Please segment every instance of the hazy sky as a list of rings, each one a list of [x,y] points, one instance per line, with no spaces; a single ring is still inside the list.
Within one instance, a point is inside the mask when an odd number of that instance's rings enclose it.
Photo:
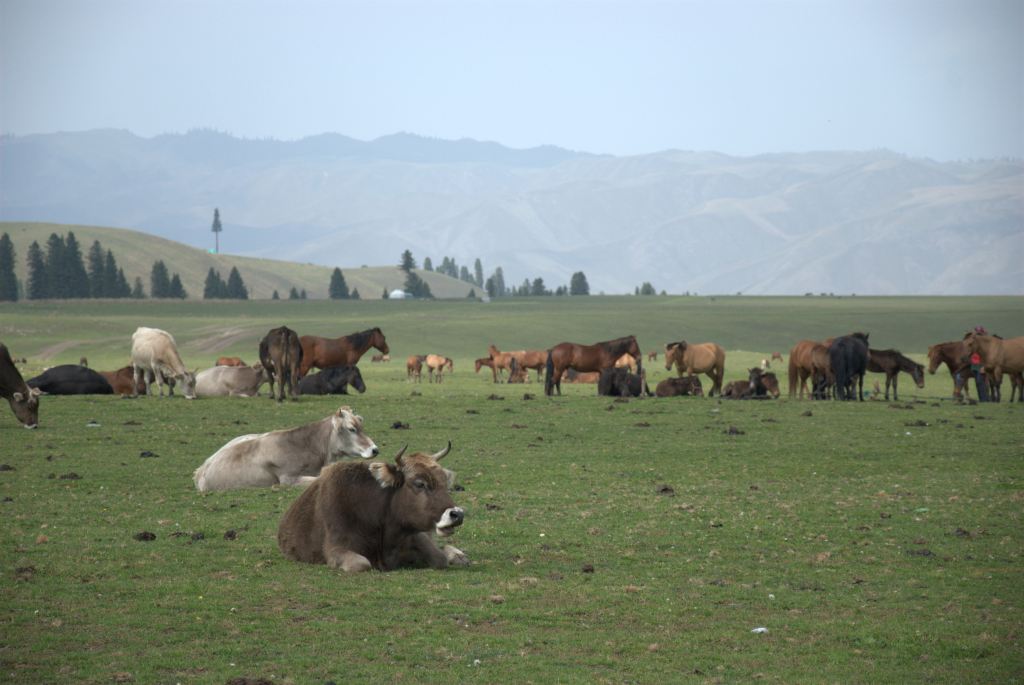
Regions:
[[[1024,157],[1024,4],[1021,0],[681,1],[434,1],[387,2],[88,0],[0,0],[0,131],[13,135],[119,127],[146,136],[206,127],[240,136],[291,139],[331,131],[366,140],[400,131],[451,139],[469,137],[521,148],[547,143],[592,152],[635,154],[674,148],[720,151],[740,155],[811,150],[883,148],[943,160],[974,157]]]

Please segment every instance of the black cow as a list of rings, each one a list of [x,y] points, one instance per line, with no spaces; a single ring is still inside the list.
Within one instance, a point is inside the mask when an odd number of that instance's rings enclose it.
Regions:
[[[868,334],[862,333],[854,333],[834,339],[829,349],[829,355],[830,363],[835,382],[835,390],[836,398],[842,400],[852,400],[856,398],[863,402],[863,380],[867,367],[869,356]],[[853,389],[856,382],[857,392]]]
[[[38,388],[43,394],[56,395],[76,395],[113,394],[114,391],[109,381],[101,374],[85,366],[72,364],[66,364],[49,368],[41,374],[25,382],[31,387]]]
[[[38,424],[39,390],[29,388],[14,365],[7,347],[0,342],[0,396],[8,400],[17,419],[27,428],[36,428]]]
[[[598,395],[605,396],[632,397],[639,397],[651,394],[645,379],[645,375],[630,373],[629,369],[625,367],[619,368],[607,368],[601,371],[598,381]]]
[[[308,395],[347,394],[347,386],[351,385],[359,394],[365,392],[366,387],[360,372],[357,366],[340,366],[324,369],[317,373],[303,377],[298,384],[299,394]]]

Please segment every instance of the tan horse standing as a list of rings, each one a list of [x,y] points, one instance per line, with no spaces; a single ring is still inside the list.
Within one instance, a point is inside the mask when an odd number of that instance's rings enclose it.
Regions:
[[[443,372],[446,366],[451,374],[453,371],[453,361],[449,358],[441,355],[431,354],[426,355],[425,363],[428,369],[428,376],[429,382],[435,382],[434,378],[436,372],[436,382],[439,383],[443,381]]]
[[[421,382],[421,377],[422,367],[426,357],[425,355],[410,355],[407,359],[407,380],[414,382]]]
[[[680,341],[667,344],[665,348],[665,368],[669,371],[676,364],[678,376],[688,375],[705,374],[712,380],[713,386],[707,396],[721,395],[725,361],[726,355],[724,349],[716,343],[710,342],[689,345],[686,341]]]
[[[981,335],[972,331],[966,335],[964,339],[968,352],[972,354],[976,352],[980,355],[987,373],[991,373],[991,385],[998,390],[1005,372],[1012,376],[1024,372],[1024,337],[1019,337],[1008,339],[1002,339],[995,336]],[[996,402],[1000,398],[996,394]]]

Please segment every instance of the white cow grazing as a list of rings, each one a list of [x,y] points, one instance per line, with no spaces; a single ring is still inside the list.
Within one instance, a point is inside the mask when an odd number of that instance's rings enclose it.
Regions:
[[[133,378],[136,390],[132,397],[137,396],[137,389],[140,377],[146,378],[146,395],[151,394],[151,383],[148,379],[147,371],[152,371],[159,390],[159,395],[163,397],[163,376],[172,376],[180,383],[184,396],[189,399],[195,399],[195,374],[186,370],[178,352],[174,338],[165,331],[153,328],[139,327],[132,335],[131,359],[133,368]]]
[[[200,397],[226,396],[249,397],[258,396],[260,387],[269,380],[266,372],[261,364],[250,366],[218,366],[199,372],[196,376],[195,394]]]
[[[373,440],[363,433],[363,420],[347,406],[341,406],[337,412],[317,422],[294,428],[241,436],[230,441],[207,459],[194,473],[193,479],[198,490],[202,492],[247,487],[268,487],[279,483],[288,485],[297,484],[307,485],[315,480],[324,466],[346,456],[367,458],[376,456],[380,453]]]

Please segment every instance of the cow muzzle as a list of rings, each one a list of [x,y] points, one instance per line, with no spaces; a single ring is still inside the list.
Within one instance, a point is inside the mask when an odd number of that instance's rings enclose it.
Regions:
[[[442,537],[447,537],[454,533],[455,529],[463,523],[464,517],[464,510],[459,507],[454,507],[446,510],[439,521],[435,524],[435,530],[438,535]]]

